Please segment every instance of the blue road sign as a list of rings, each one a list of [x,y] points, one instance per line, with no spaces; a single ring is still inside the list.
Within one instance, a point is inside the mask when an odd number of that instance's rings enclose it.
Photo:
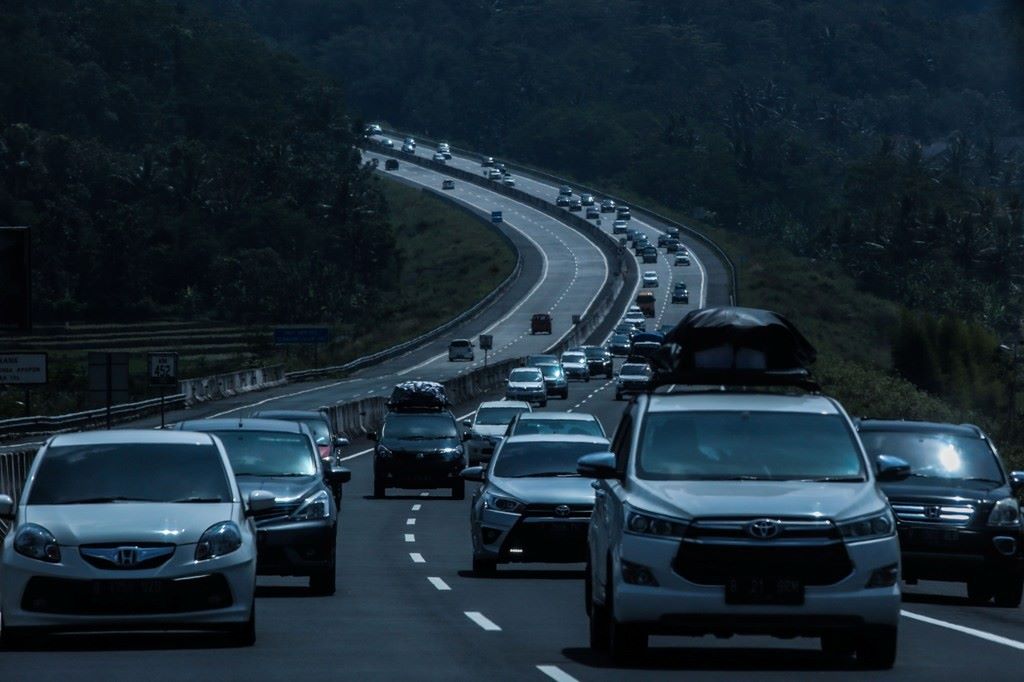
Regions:
[[[330,339],[329,329],[325,327],[295,328],[278,328],[274,330],[274,344],[309,344],[328,343]]]

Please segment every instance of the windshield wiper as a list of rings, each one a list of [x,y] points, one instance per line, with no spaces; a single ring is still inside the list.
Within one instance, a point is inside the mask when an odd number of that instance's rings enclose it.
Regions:
[[[514,477],[516,478],[545,477],[580,477],[580,474],[571,472],[541,472],[537,473],[525,474]]]
[[[823,476],[823,477],[800,479],[794,479],[803,482],[864,482],[864,478],[860,476]]]
[[[235,472],[235,477],[242,476],[265,477],[271,478],[284,477],[307,477],[315,475],[311,473],[271,473],[239,472]]]
[[[187,498],[173,500],[172,503],[221,503],[225,501],[219,497],[189,497]]]
[[[1002,485],[1003,481],[996,480],[982,477],[967,477],[959,480],[974,482],[989,483],[997,485]]]
[[[75,499],[60,502],[59,504],[98,504],[114,502],[156,502],[159,501],[147,498],[142,498],[123,496],[108,496],[104,497],[99,497]]]

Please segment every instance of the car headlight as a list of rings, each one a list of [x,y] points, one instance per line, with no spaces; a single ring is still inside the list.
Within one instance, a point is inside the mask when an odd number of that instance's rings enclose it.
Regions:
[[[1021,525],[1021,514],[1020,505],[1017,499],[1011,497],[1003,499],[997,502],[990,513],[988,520],[988,525],[993,526],[1012,526],[1016,527]]]
[[[242,541],[240,530],[233,521],[224,521],[208,528],[203,534],[196,546],[195,559],[199,561],[211,559],[223,556],[235,551],[241,547]]]
[[[483,496],[483,502],[484,508],[494,509],[505,512],[516,512],[522,505],[520,502],[514,499],[488,493]]]
[[[462,455],[464,451],[463,447],[460,445],[455,447],[445,448],[438,451],[444,457],[451,457],[455,456],[457,457]]]
[[[321,490],[316,493],[306,498],[291,516],[294,520],[315,520],[328,518],[330,515],[330,497],[325,490]]]
[[[14,539],[14,547],[16,552],[30,558],[51,563],[58,563],[62,560],[59,546],[53,534],[45,528],[37,524],[27,523],[20,527]]]
[[[860,541],[879,538],[893,535],[895,531],[895,521],[890,511],[886,508],[883,512],[837,524],[841,534],[848,541]]]
[[[634,511],[628,511],[626,522],[626,531],[633,534],[667,538],[683,538],[688,524]]]
[[[376,448],[376,456],[381,458],[388,459],[392,457],[393,453],[386,447],[381,445]]]

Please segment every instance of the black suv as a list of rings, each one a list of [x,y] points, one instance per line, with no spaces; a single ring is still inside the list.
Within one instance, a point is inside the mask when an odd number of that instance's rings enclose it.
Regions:
[[[902,481],[881,483],[895,514],[901,545],[904,580],[913,585],[918,579],[966,582],[969,599],[981,603],[994,599],[998,606],[1015,607],[1020,604],[1024,585],[1024,540],[1018,496],[1024,489],[1024,472],[1007,473],[991,442],[977,426],[905,421],[860,420],[858,430],[867,452],[873,457],[883,454],[899,457],[911,465],[910,477]]]
[[[425,489],[450,488],[454,499],[465,499],[465,481],[458,474],[468,465],[464,444],[471,434],[463,435],[454,417],[449,410],[450,405],[442,385],[434,382],[415,381],[397,384],[388,403],[389,411],[379,434],[370,431],[367,437],[377,442],[374,451],[374,496],[384,498],[388,487]]]
[[[598,346],[582,346],[571,349],[574,351],[585,353],[590,376],[603,375],[609,379],[614,376],[613,361],[611,353],[607,350]]]

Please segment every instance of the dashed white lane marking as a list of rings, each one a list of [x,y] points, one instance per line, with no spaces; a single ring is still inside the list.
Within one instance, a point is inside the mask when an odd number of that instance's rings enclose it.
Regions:
[[[411,543],[415,542],[415,535],[413,534],[404,534],[404,541],[407,543]]]
[[[483,615],[482,613],[473,611],[464,612],[467,617],[486,631],[501,631],[501,627]]]
[[[579,682],[576,678],[561,670],[558,666],[550,665],[538,665],[537,668],[540,672],[557,682]]]
[[[338,461],[346,461],[369,453],[373,451],[372,447],[371,449],[366,449],[344,457],[340,457]]]
[[[1008,638],[984,631],[933,618],[912,612],[901,610],[901,615],[907,618],[936,626],[945,628],[991,642],[1019,650],[1024,651],[1024,642]]]
[[[410,553],[409,555],[413,563],[425,563],[425,560],[421,553]]]
[[[412,506],[411,511],[415,512],[420,510],[422,506],[421,504],[415,504],[413,505]]]
[[[450,591],[451,589],[449,585],[445,581],[439,577],[428,577],[427,580],[439,591]]]
[[[406,526],[407,525],[411,526],[416,524],[416,518],[407,518],[406,522]]]
[[[418,495],[420,495],[420,497],[427,497],[429,496],[429,492],[422,492]]]

